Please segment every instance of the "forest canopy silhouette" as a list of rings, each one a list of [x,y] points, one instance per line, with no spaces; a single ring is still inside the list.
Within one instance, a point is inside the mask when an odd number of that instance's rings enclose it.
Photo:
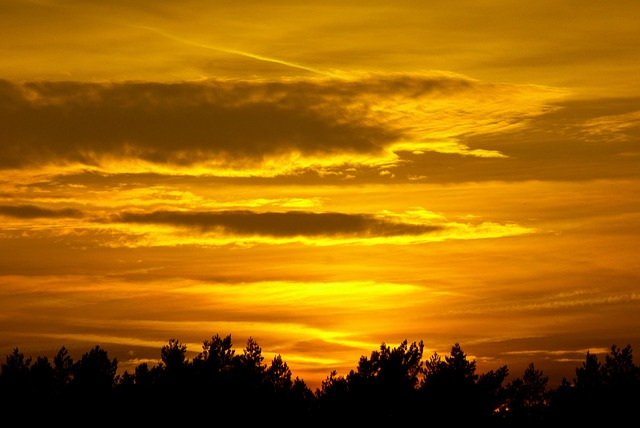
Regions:
[[[239,418],[253,417],[257,421],[290,424],[331,423],[338,420],[351,423],[430,422],[482,423],[494,426],[531,426],[545,424],[626,420],[640,403],[640,367],[634,363],[631,345],[621,348],[613,344],[603,360],[587,351],[584,362],[575,369],[575,378],[562,380],[558,386],[548,386],[548,377],[531,362],[522,375],[507,382],[509,371],[506,365],[485,373],[477,373],[475,361],[469,359],[458,342],[454,344],[449,355],[434,354],[425,358],[423,341],[410,343],[406,339],[395,348],[383,343],[368,356],[361,356],[356,366],[344,376],[333,370],[316,390],[310,389],[302,378],[295,377],[280,354],[266,362],[258,342],[250,336],[241,352],[234,348],[230,334],[224,337],[217,334],[203,342],[201,352],[191,359],[187,358],[187,346],[173,337],[160,350],[160,361],[157,365],[139,364],[133,373],[118,374],[118,361],[109,357],[107,350],[97,345],[76,361],[72,359],[67,348],[62,346],[51,362],[47,356],[27,357],[17,348],[7,355],[0,372],[0,409],[7,415],[19,412],[33,420],[63,420],[82,423],[96,417],[104,421],[178,422],[197,414],[223,414]]]

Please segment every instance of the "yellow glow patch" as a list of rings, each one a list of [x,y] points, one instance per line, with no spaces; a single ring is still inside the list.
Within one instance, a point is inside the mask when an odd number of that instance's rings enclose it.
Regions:
[[[176,292],[193,293],[205,296],[210,295],[215,296],[216,301],[226,298],[230,302],[236,299],[244,299],[251,300],[257,303],[268,303],[280,306],[286,306],[294,302],[305,302],[310,305],[360,307],[374,303],[374,308],[381,303],[372,301],[376,299],[385,299],[391,296],[406,296],[413,293],[424,291],[424,288],[409,284],[385,283],[379,283],[364,281],[317,283],[280,282],[264,282],[244,283],[241,287],[235,285],[215,284],[193,284],[175,289]]]
[[[92,334],[66,333],[64,334],[47,334],[43,336],[53,339],[57,339],[61,341],[77,341],[101,344],[106,344],[108,349],[108,344],[113,344],[129,346],[142,347],[157,349],[159,351],[163,346],[167,345],[167,341],[153,340],[148,340],[140,338]],[[185,343],[190,350],[195,350],[201,348],[202,343]]]

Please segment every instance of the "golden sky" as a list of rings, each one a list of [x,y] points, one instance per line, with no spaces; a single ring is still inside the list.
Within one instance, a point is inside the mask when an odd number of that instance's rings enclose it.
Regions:
[[[640,346],[640,58],[637,1],[377,1],[271,2],[0,0],[0,356],[17,347],[29,356],[52,355],[65,345],[76,359],[98,343],[129,372],[140,362],[158,363],[161,347],[174,337],[187,345],[192,357],[211,336],[231,334],[235,348],[242,349],[249,335],[258,341],[267,362],[279,353],[295,374],[314,387],[334,370],[343,375],[383,342],[396,347],[402,340],[425,341],[425,354],[447,354],[457,342],[483,373],[506,364],[515,377],[532,361],[558,384],[563,375],[570,380],[588,352],[606,352],[612,344]]]

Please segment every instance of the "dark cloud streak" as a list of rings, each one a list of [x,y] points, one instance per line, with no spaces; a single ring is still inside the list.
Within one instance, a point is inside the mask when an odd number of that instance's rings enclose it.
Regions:
[[[260,160],[267,156],[298,151],[304,155],[344,153],[378,153],[400,133],[367,122],[359,113],[346,113],[344,105],[350,92],[361,87],[333,91],[328,84],[293,83],[209,82],[163,84],[138,82],[111,84],[64,82],[32,82],[19,85],[0,80],[0,127],[2,131],[0,167],[9,168],[52,161],[74,161],[90,164],[99,163],[101,156],[120,156],[138,158],[158,163],[193,164],[207,156],[233,160],[246,158]]]
[[[97,83],[33,81],[19,84],[0,79],[0,126],[2,130],[0,168],[12,168],[35,164],[75,162],[97,166],[104,157],[135,158],[161,164],[190,165],[209,159],[225,162],[260,161],[268,157],[294,153],[306,156],[354,155],[361,154],[380,156],[394,143],[416,140],[410,124],[400,123],[394,113],[382,112],[378,103],[396,100],[410,100],[428,103],[430,99],[473,96],[504,91],[499,85],[482,84],[465,78],[441,75],[398,74],[362,75],[352,79],[321,79],[277,81],[216,80],[167,83],[141,82]]]
[[[63,218],[68,217],[75,218],[82,217],[83,214],[80,210],[68,208],[60,209],[50,209],[32,205],[0,205],[0,215],[23,219],[44,218]]]
[[[233,210],[229,211],[205,212],[156,211],[149,213],[141,213],[123,212],[113,218],[114,221],[129,223],[160,224],[196,228],[207,231],[217,229],[221,229],[228,233],[244,235],[257,235],[281,237],[304,236],[327,236],[350,235],[382,236],[417,235],[434,232],[443,229],[438,226],[394,222],[365,214],[325,213],[317,213],[301,211],[277,212],[256,212],[245,210]]]

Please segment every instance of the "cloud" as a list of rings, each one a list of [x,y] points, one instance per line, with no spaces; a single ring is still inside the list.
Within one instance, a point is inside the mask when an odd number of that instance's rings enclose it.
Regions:
[[[68,208],[60,209],[54,209],[44,208],[33,205],[0,205],[0,215],[17,218],[27,219],[40,218],[56,218],[71,217],[75,218],[84,216],[80,210]]]
[[[130,223],[142,223],[163,224],[195,228],[206,230],[221,230],[228,233],[243,235],[258,235],[279,237],[356,235],[379,236],[417,235],[434,232],[443,229],[439,226],[396,222],[365,214],[325,213],[317,213],[301,211],[275,212],[255,212],[247,210],[231,210],[233,211],[202,212],[156,211],[149,213],[143,213],[123,212],[114,217],[115,221]]]
[[[281,159],[287,160],[293,170],[317,164],[335,166],[344,164],[385,165],[399,161],[394,150],[427,150],[485,157],[505,157],[495,150],[470,150],[458,140],[459,136],[505,131],[521,125],[526,118],[543,113],[549,99],[559,95],[553,90],[538,87],[486,84],[451,74],[353,74],[347,78],[313,78],[277,81],[210,80],[195,82],[160,83],[138,82],[103,83],[55,82],[38,81],[18,84],[0,80],[0,126],[2,130],[0,168],[16,168],[28,165],[80,163],[85,166],[110,166],[135,172],[135,162],[175,168],[201,165],[226,169],[230,173],[258,167],[270,161],[273,168],[281,168]]]
[[[0,93],[0,124],[3,129],[2,149],[4,156],[0,164],[5,167],[19,166],[24,163],[57,161],[95,164],[110,156],[142,159],[154,163],[193,164],[210,157],[232,160],[247,159],[256,160],[285,153],[298,152],[304,155],[340,153],[378,152],[397,137],[398,133],[374,124],[367,124],[352,115],[337,121],[341,108],[339,102],[329,111],[318,111],[318,100],[297,95],[304,88],[294,85],[217,82],[165,84],[147,83],[98,84],[64,83],[30,83],[18,87],[5,82]],[[310,90],[317,93],[319,88],[311,86]]]
[[[603,116],[591,119],[582,124],[587,135],[597,141],[626,141],[637,137],[637,128],[640,128],[640,111],[637,110],[627,113],[608,116]],[[636,135],[631,136],[629,131],[633,130],[636,127]]]
[[[457,153],[426,151],[419,153],[403,152],[400,157],[408,162],[398,165],[394,170],[396,177],[420,177],[427,182],[506,181],[539,180],[550,181],[556,180],[567,181],[602,179],[625,179],[638,177],[638,157],[640,153],[637,142],[640,137],[639,114],[637,107],[640,102],[638,97],[600,99],[570,100],[556,103],[556,108],[527,120],[527,126],[498,133],[468,135],[462,139],[471,152],[478,148],[490,149],[507,155],[506,160],[494,157],[462,156]]]

